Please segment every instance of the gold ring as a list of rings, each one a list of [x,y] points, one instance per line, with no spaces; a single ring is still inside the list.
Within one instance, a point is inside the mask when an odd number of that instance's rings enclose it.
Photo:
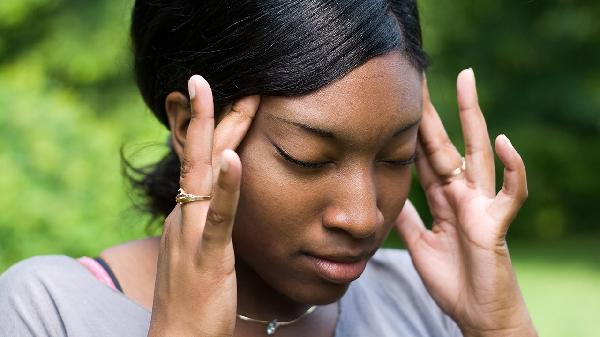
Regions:
[[[178,193],[175,199],[178,204],[182,205],[186,203],[197,201],[211,200],[212,196],[213,195],[202,196],[194,195],[186,192],[181,188],[179,188]]]
[[[464,157],[461,157],[461,165],[445,176],[447,178],[451,178],[456,176],[462,173],[466,170],[466,161]]]

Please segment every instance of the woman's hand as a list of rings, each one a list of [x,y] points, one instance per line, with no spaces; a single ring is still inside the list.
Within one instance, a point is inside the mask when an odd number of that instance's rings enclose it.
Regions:
[[[199,195],[212,195],[212,200],[191,202],[176,206],[166,220],[161,240],[150,329],[148,336],[159,337],[232,336],[235,328],[237,297],[233,249],[231,235],[238,201],[241,176],[241,165],[239,157],[230,149],[235,149],[246,135],[260,102],[259,96],[248,96],[236,102],[215,130],[213,100],[210,86],[202,77],[195,75],[188,82],[191,101],[191,117],[187,131],[181,169],[180,185],[188,193]]]
[[[465,142],[465,170],[461,170],[462,158],[448,137],[437,113],[430,100],[426,82],[424,80],[424,105],[417,152],[417,172],[433,217],[432,230],[427,230],[412,204],[408,201],[396,222],[396,227],[406,243],[415,266],[429,292],[444,312],[453,318],[466,336],[537,336],[520,291],[512,266],[505,238],[508,227],[527,197],[525,166],[520,156],[505,136],[497,136],[495,143],[496,153],[505,166],[503,188],[496,194],[495,185],[494,154],[490,143],[485,120],[478,104],[474,73],[469,69],[459,73],[457,82],[458,100],[461,124]]]

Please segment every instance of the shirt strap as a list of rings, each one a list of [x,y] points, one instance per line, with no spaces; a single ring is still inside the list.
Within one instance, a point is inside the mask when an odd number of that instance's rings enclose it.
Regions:
[[[86,256],[84,256],[77,259],[77,261],[85,267],[91,272],[94,277],[114,290],[121,292],[123,292],[120,284],[109,265],[107,264],[105,260],[100,257],[91,258]]]

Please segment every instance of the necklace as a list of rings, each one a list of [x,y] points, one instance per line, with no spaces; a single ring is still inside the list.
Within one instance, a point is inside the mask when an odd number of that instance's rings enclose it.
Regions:
[[[284,326],[292,324],[300,320],[306,316],[314,312],[318,305],[313,305],[306,311],[297,318],[290,321],[280,322],[275,319],[269,321],[254,319],[240,314],[236,314],[238,318],[245,321],[263,324],[267,325],[266,326],[266,331],[267,335],[274,335],[276,331],[280,326]]]

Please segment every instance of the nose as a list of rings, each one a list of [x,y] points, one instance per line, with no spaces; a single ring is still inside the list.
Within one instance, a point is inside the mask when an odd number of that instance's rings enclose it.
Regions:
[[[323,224],[326,228],[340,230],[346,232],[355,238],[360,239],[368,238],[374,234],[379,227],[383,225],[384,217],[377,204],[377,196],[376,185],[369,172],[362,171],[352,175],[351,177],[345,176],[340,178],[338,182],[331,188],[331,201],[325,211],[323,218]]]

